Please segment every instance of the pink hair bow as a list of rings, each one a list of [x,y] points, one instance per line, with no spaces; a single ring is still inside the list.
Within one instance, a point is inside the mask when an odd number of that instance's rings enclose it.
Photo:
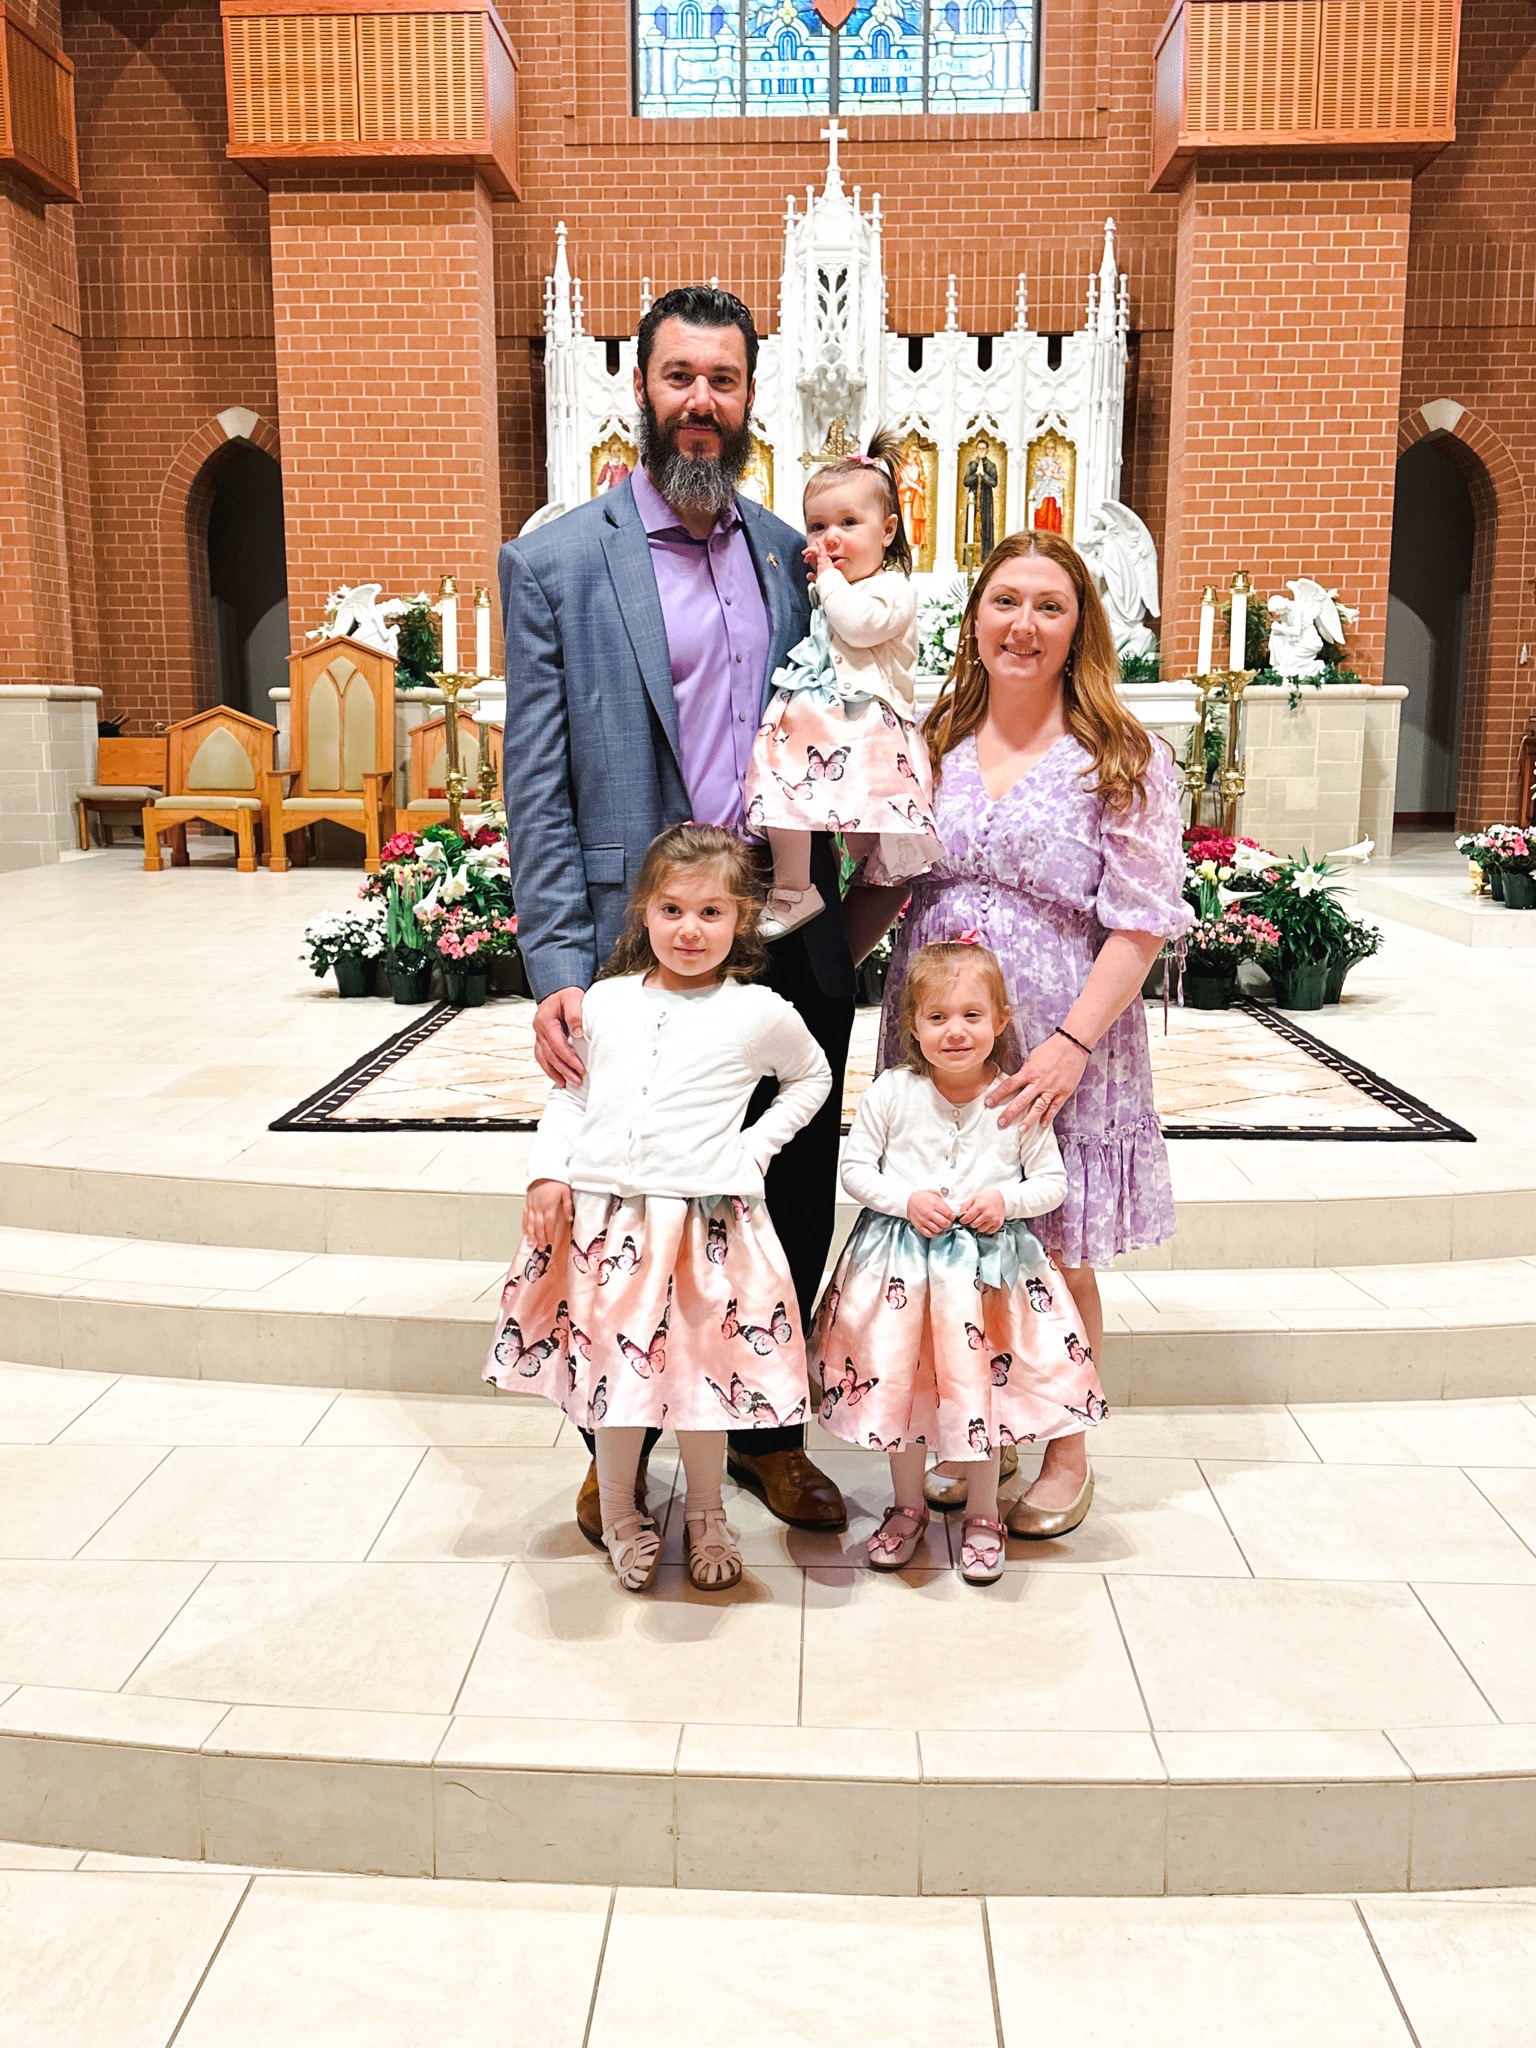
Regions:
[[[971,946],[981,946],[983,941],[979,930],[973,928],[962,931],[957,934],[955,943]]]

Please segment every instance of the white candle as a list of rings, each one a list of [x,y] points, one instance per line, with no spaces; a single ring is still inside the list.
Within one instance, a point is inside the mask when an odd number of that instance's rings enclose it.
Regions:
[[[1231,579],[1231,613],[1229,651],[1229,668],[1235,672],[1246,668],[1246,626],[1249,586],[1248,579],[1242,571]]]
[[[445,673],[456,673],[459,667],[458,628],[458,601],[454,579],[446,574],[442,579],[439,595],[439,609],[442,652],[442,668]]]
[[[489,592],[485,586],[477,586],[474,603],[475,609],[476,644],[475,666],[477,675],[484,677],[490,674],[491,625]]]
[[[1200,611],[1199,648],[1196,673],[1202,676],[1211,673],[1215,620],[1215,595],[1213,587],[1207,586],[1203,591]]]

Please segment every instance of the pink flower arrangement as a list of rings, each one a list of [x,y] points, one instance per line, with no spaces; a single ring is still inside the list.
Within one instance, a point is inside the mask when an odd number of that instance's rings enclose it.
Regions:
[[[1187,935],[1187,961],[1194,970],[1234,975],[1241,961],[1279,947],[1280,934],[1276,926],[1266,918],[1231,907],[1217,917],[1198,922]]]
[[[466,906],[443,907],[422,904],[416,910],[417,921],[426,929],[429,945],[445,963],[457,965],[486,962],[511,952],[517,929],[516,915],[498,913],[484,914]]]

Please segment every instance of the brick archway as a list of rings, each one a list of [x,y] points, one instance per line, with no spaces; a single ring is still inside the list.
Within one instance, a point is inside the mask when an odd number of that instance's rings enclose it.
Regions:
[[[248,443],[280,462],[280,439],[276,428],[259,416],[231,407],[245,431],[230,432],[227,413],[208,420],[186,439],[169,465],[161,486],[157,515],[162,642],[160,696],[170,722],[191,715],[212,703],[215,666],[213,610],[209,592],[207,561],[208,516],[223,456]]]
[[[1527,585],[1531,521],[1526,485],[1505,443],[1475,410],[1449,399],[1434,399],[1406,414],[1399,425],[1398,454],[1426,439],[1436,437],[1464,475],[1471,496],[1475,523],[1470,620],[1463,683],[1457,798],[1457,827],[1467,830],[1517,813],[1516,771],[1521,738],[1536,711],[1536,668],[1519,664],[1520,645],[1533,636]]]

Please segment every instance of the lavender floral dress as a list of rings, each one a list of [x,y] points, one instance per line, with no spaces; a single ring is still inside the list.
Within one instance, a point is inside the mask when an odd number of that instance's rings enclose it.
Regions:
[[[999,956],[1007,980],[1021,1047],[1027,1054],[1066,1020],[1109,930],[1124,929],[1173,937],[1192,921],[1181,894],[1184,870],[1178,780],[1166,747],[1155,745],[1143,804],[1121,814],[1108,809],[1093,792],[1089,756],[1067,734],[994,803],[982,783],[973,736],[947,755],[934,809],[943,851],[931,871],[914,882],[911,909],[897,932],[882,1024],[881,1067],[901,1059],[896,1017],[908,958],[917,948],[974,929]],[[1103,1036],[1054,1127],[1069,1177],[1066,1201],[1032,1226],[1045,1249],[1066,1266],[1107,1267],[1116,1255],[1165,1242],[1175,1231],[1168,1158],[1155,1111],[1144,1007],[1134,1000]]]

